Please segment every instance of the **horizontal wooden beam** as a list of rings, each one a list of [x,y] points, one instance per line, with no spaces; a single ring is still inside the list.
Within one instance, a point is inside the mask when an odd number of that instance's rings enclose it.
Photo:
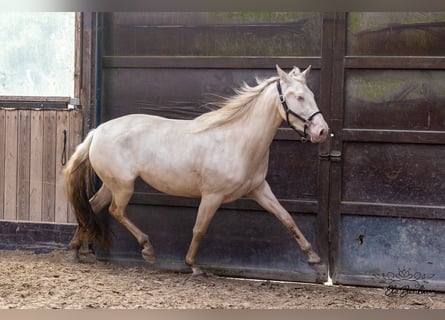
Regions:
[[[345,59],[345,68],[350,69],[416,69],[439,70],[445,70],[445,57],[402,57],[396,56],[392,57],[384,56],[381,57],[377,56],[347,56]]]
[[[126,57],[118,56],[105,56],[103,59],[103,68],[161,68],[184,69],[274,69],[276,64],[283,68],[291,68],[295,66],[302,68],[312,65],[313,70],[321,68],[321,57],[215,57],[211,56],[207,57],[171,56],[143,56],[145,57],[138,56]]]
[[[15,249],[27,250],[31,250],[38,253],[46,253],[55,249],[66,250],[69,248],[69,243],[73,236],[76,228],[76,224],[48,223],[43,222],[41,223],[22,221],[0,221],[0,249],[17,250]]]
[[[373,142],[398,143],[412,143],[435,144],[445,144],[445,131],[433,131],[399,130],[370,129],[369,129],[343,129],[340,134],[340,138],[344,141]]]
[[[56,97],[36,96],[0,96],[0,102],[32,102],[53,103],[69,103],[71,99],[70,97]]]
[[[130,200],[130,204],[141,205],[164,206],[195,207],[199,207],[199,199],[179,197],[176,197],[160,193],[151,193],[135,192]],[[280,203],[290,212],[295,213],[314,213],[318,212],[318,202],[314,200],[294,200],[280,199]],[[242,198],[237,201],[221,205],[221,209],[238,210],[253,210],[264,211],[264,209],[255,202],[249,199]]]
[[[341,214],[369,216],[394,217],[428,219],[442,219],[445,215],[445,206],[433,206],[409,204],[401,204],[379,203],[362,202],[342,201],[340,209]]]

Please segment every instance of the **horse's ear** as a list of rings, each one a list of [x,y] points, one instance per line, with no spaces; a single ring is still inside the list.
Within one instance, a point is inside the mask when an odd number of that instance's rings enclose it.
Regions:
[[[305,77],[303,78],[307,78],[307,77],[309,74],[311,69],[311,65],[309,65],[301,74]]]
[[[285,72],[277,65],[276,64],[276,69],[280,78],[283,82],[289,82],[291,79],[289,75]]]

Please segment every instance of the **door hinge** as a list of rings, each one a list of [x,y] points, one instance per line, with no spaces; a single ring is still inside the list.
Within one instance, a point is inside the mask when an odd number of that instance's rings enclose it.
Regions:
[[[71,98],[68,106],[68,109],[78,109],[80,106],[80,99],[75,97],[76,98]]]

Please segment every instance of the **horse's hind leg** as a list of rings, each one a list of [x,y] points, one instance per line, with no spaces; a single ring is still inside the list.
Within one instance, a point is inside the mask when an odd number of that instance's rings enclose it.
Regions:
[[[94,213],[98,213],[103,209],[110,203],[112,199],[112,195],[109,189],[103,184],[101,187],[93,196],[89,201]]]
[[[73,251],[73,256],[72,258],[74,262],[79,262],[80,260],[80,247],[81,249],[83,239],[82,238],[82,232],[79,227],[80,226],[77,226],[74,234],[69,244],[69,246]]]
[[[156,259],[154,250],[149,240],[148,235],[143,233],[140,229],[129,220],[126,214],[125,209],[133,193],[134,187],[133,181],[131,184],[127,184],[119,186],[118,188],[112,189],[112,199],[109,211],[114,218],[131,232],[138,242],[143,248],[142,251],[142,255],[145,260],[150,263],[155,263]]]
[[[103,184],[101,187],[93,196],[89,201],[94,213],[96,214],[102,210],[107,205],[111,202],[111,193],[109,189]],[[70,248],[74,251],[73,260],[77,262],[80,260],[80,253],[82,246],[87,253],[89,243],[85,236],[84,232],[78,226],[69,245]]]
[[[308,263],[316,269],[315,264],[320,263],[320,257],[316,254],[311,245],[306,239],[297,226],[289,213],[282,206],[271,191],[269,184],[265,181],[260,187],[251,192],[248,196],[259,203],[263,208],[271,213],[277,217],[289,230],[292,234],[304,253],[308,256]]]

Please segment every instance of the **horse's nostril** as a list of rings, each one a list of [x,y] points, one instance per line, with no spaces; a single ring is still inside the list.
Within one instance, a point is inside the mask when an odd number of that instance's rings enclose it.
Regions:
[[[319,135],[320,137],[324,136],[325,131],[324,130],[323,128],[321,131],[320,129]]]

